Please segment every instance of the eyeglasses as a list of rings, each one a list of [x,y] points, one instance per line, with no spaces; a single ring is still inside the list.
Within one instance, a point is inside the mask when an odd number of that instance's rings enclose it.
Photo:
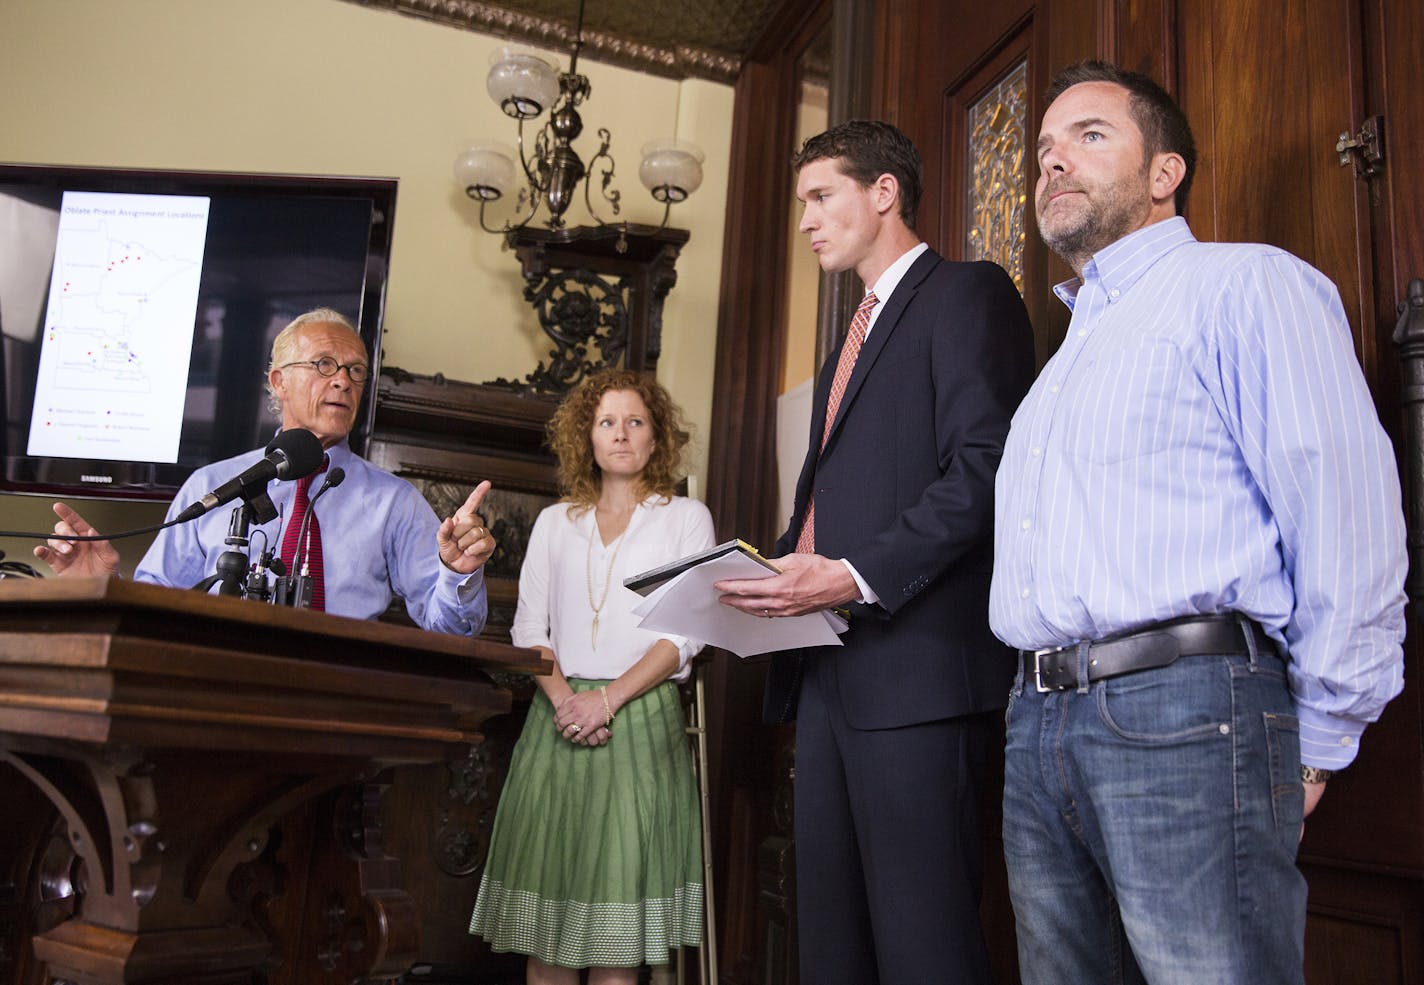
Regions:
[[[358,385],[364,384],[369,378],[369,366],[363,363],[341,364],[335,359],[331,357],[323,357],[317,360],[297,361],[286,363],[277,368],[287,368],[298,365],[309,366],[313,368],[323,377],[331,378],[337,375],[339,371],[344,369],[352,383]]]

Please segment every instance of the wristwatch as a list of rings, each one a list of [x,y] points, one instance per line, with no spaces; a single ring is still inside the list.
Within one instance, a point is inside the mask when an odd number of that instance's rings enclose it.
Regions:
[[[1334,776],[1335,771],[1306,765],[1300,766],[1300,778],[1303,783],[1324,783]]]

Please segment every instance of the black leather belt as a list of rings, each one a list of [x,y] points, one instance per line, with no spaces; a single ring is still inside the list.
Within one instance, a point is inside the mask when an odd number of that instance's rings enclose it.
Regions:
[[[1214,615],[1179,619],[1151,625],[1129,633],[1088,644],[1088,679],[1093,682],[1134,672],[1168,666],[1180,657],[1209,654],[1249,654],[1247,634],[1253,638],[1257,651],[1277,655],[1276,645],[1254,620],[1238,615]],[[1033,681],[1039,692],[1076,689],[1079,643],[1033,651],[1020,651],[1026,682]]]

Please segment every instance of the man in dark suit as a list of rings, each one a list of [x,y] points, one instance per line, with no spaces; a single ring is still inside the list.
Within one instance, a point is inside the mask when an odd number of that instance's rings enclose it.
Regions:
[[[1013,656],[990,633],[987,622],[994,479],[1011,415],[1032,380],[1034,352],[1026,310],[1010,278],[995,264],[947,262],[922,243],[913,229],[922,182],[918,153],[905,135],[888,124],[853,120],[808,140],[796,157],[802,229],[826,272],[854,269],[868,290],[845,341],[818,376],[810,447],[799,479],[791,524],[776,546],[778,577],[719,583],[726,604],[770,618],[846,606],[853,613],[842,646],[776,654],[768,684],[765,713],[770,721],[797,720],[795,808],[801,981],[808,985],[988,982],[987,958],[977,911],[982,876],[977,825],[978,783],[993,735],[993,710],[1003,708],[1014,671]]]

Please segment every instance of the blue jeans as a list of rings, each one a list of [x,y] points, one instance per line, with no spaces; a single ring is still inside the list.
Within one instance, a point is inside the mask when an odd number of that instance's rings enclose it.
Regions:
[[[1298,723],[1281,661],[1272,654],[1185,657],[1168,667],[1087,684],[1085,662],[1080,659],[1078,689],[1038,694],[1032,680],[1016,680],[1009,704],[1003,826],[1010,889],[1016,916],[1021,975],[1025,985],[1148,983],[1154,985],[1279,985],[1302,983],[1306,885],[1294,863],[1302,819]]]

